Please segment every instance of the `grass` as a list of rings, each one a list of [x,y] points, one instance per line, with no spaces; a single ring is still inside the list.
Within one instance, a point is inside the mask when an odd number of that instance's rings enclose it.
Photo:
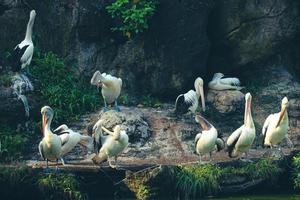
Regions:
[[[62,199],[82,200],[86,199],[86,195],[80,191],[80,184],[79,182],[73,174],[65,174],[61,173],[63,174],[57,174],[41,175],[37,180],[40,190],[44,192],[47,199],[60,199],[61,197],[65,197]]]
[[[157,98],[152,96],[151,94],[147,94],[149,95],[145,95],[141,97],[140,102],[139,104],[145,107],[152,107],[157,108],[162,106],[162,105],[161,101]]]
[[[33,65],[30,69],[31,74],[36,78],[38,83],[36,88],[38,93],[42,97],[41,100],[44,104],[44,105],[48,105],[54,109],[56,114],[55,120],[61,122],[66,122],[71,121],[78,118],[82,114],[88,111],[94,110],[100,103],[100,98],[97,90],[90,85],[88,80],[79,80],[75,78],[72,74],[72,68],[67,66],[62,58],[59,58],[55,53],[49,52],[44,54],[36,53],[33,61]]]
[[[292,159],[293,173],[293,177],[292,177],[294,185],[295,190],[296,189],[300,189],[300,153],[296,154]]]
[[[9,162],[18,160],[22,159],[24,152],[29,149],[27,149],[27,143],[28,145],[30,135],[27,134],[22,132],[18,132],[15,130],[7,126],[1,124],[0,129],[0,161],[3,162]]]
[[[199,198],[205,196],[217,194],[222,184],[222,180],[227,180],[235,176],[241,176],[245,177],[250,181],[260,179],[268,180],[272,180],[277,177],[281,170],[274,162],[272,159],[268,158],[266,159],[262,159],[255,163],[250,163],[244,166],[240,167],[226,167],[222,168],[218,166],[210,164],[189,166],[178,166],[174,171],[172,175],[174,178],[175,188],[174,188],[178,195],[178,198],[188,199],[192,199]]]

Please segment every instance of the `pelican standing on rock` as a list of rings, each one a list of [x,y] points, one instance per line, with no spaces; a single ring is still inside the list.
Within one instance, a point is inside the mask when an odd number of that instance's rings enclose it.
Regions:
[[[263,141],[263,146],[270,146],[271,148],[275,145],[279,144],[285,137],[291,146],[293,146],[292,143],[288,137],[287,133],[289,128],[289,123],[287,110],[288,104],[288,100],[285,96],[282,100],[281,105],[281,109],[280,113],[270,114],[265,121],[262,129]]]
[[[256,134],[255,128],[251,113],[251,103],[252,97],[250,93],[247,93],[245,96],[246,103],[245,103],[244,124],[239,128],[232,133],[227,140],[227,142],[229,157],[237,157],[239,152],[240,153],[245,153],[247,158],[248,154],[247,153],[251,146],[255,138]]]
[[[51,124],[53,117],[54,113],[52,109],[48,106],[44,106],[41,110],[42,118],[42,128],[43,134],[44,136],[42,140],[39,144],[39,152],[42,157],[45,161],[46,158],[46,165],[48,170],[48,162],[49,160],[54,161],[55,159],[58,164],[58,159],[62,158],[61,157],[61,153],[62,143],[60,137],[52,132],[51,129]]]
[[[203,79],[199,77],[195,80],[194,84],[195,90],[191,90],[184,94],[180,94],[177,98],[175,104],[175,113],[181,115],[188,113],[188,112],[195,113],[199,103],[199,97],[201,97],[202,109],[204,112],[205,110],[205,101],[203,89]]]
[[[93,138],[89,136],[81,135],[80,133],[76,132],[69,128],[68,127],[67,125],[63,124],[53,131],[58,134],[60,139],[61,139],[62,144],[61,151],[61,160],[63,164],[64,165],[65,165],[65,161],[62,157],[71,151],[72,151],[77,144],[87,147],[87,148],[90,153],[93,149]]]
[[[105,127],[101,126],[102,130],[109,134],[105,139],[106,140],[102,141],[103,143],[98,155],[97,155],[92,159],[95,164],[100,164],[105,161],[108,160],[110,167],[115,168],[117,168],[117,159],[118,155],[122,153],[127,146],[128,146],[129,140],[127,133],[123,130],[121,130],[121,126],[117,124],[114,128],[113,132],[109,131]],[[113,157],[115,162],[114,165],[112,164],[110,158]]]
[[[219,151],[224,148],[225,145],[223,140],[222,140],[220,135],[218,135],[216,128],[203,117],[199,115],[196,115],[195,119],[200,125],[202,129],[202,132],[197,134],[195,138],[195,146],[197,154],[199,154],[200,158],[200,164],[201,162],[201,156],[204,154],[209,153],[210,157],[210,161],[212,156],[212,152],[217,146],[217,151]]]
[[[103,73],[101,75],[100,71],[96,71],[93,76],[91,80],[91,84],[96,86],[98,87],[102,87],[101,94],[102,92],[102,98],[103,96],[105,106],[104,111],[108,111],[107,104],[110,104],[115,103],[115,109],[116,111],[120,111],[120,110],[117,103],[117,99],[119,96],[121,91],[122,83],[122,79],[120,78],[115,77],[109,74]]]
[[[32,40],[32,31],[35,19],[36,14],[35,10],[33,10],[30,12],[30,16],[29,21],[27,25],[26,35],[24,40],[19,44],[15,47],[12,55],[13,61],[13,71],[18,72],[22,69],[29,65],[30,65],[33,55],[34,50],[34,46]]]
[[[237,78],[223,78],[224,76],[224,74],[220,73],[215,73],[213,77],[212,81],[209,82],[208,87],[209,89],[216,90],[240,90],[244,87],[240,87],[240,80]]]

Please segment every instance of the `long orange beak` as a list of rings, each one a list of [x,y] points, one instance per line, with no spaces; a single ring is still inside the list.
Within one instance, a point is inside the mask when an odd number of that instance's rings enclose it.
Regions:
[[[285,113],[286,107],[285,107],[282,109],[281,110],[278,122],[277,123],[276,128],[279,126],[283,118]]]
[[[205,99],[204,95],[203,86],[200,86],[199,89],[201,101],[202,107],[203,112],[205,112],[206,108],[205,107]]]
[[[47,121],[46,116],[45,118],[45,114],[42,114],[42,131],[44,136],[44,131]]]

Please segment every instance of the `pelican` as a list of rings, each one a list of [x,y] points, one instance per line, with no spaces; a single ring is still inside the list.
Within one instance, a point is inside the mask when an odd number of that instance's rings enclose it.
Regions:
[[[128,146],[128,142],[129,140],[128,136],[124,130],[121,130],[121,126],[117,124],[114,128],[113,132],[109,131],[105,127],[101,126],[102,130],[109,134],[105,139],[100,150],[98,155],[97,155],[92,159],[94,163],[99,164],[100,164],[106,160],[108,160],[110,167],[115,168],[117,168],[117,158],[119,154],[123,152],[124,149]],[[114,157],[115,164],[114,165],[112,164],[110,158]]]
[[[39,144],[39,152],[40,154],[45,161],[46,158],[46,165],[48,170],[48,162],[49,160],[54,161],[55,159],[58,164],[58,159],[62,158],[61,157],[61,153],[62,143],[60,137],[52,132],[50,128],[54,113],[52,109],[48,106],[44,106],[41,110],[42,118],[42,128],[43,134],[44,136],[42,140]]]
[[[182,115],[187,113],[190,111],[191,113],[195,113],[198,106],[199,97],[201,97],[202,109],[204,112],[205,110],[205,102],[203,88],[203,82],[202,78],[198,77],[195,81],[194,83],[195,91],[193,90],[191,90],[184,94],[180,94],[177,98],[175,104],[175,113],[178,114]]]
[[[287,139],[288,143],[292,145],[292,143],[288,137],[287,133],[289,128],[289,123],[287,110],[288,104],[288,100],[285,96],[282,100],[281,105],[281,109],[280,113],[270,114],[265,121],[262,129],[263,141],[263,146],[269,146],[272,148],[273,146],[278,144],[285,138]]]
[[[230,135],[227,141],[227,142],[229,157],[234,157],[238,156],[238,153],[245,153],[247,158],[248,154],[247,153],[251,146],[255,138],[256,134],[255,128],[251,113],[251,101],[252,97],[250,93],[246,93],[245,98],[246,102],[245,105],[244,124]]]
[[[92,137],[83,135],[79,134],[81,133],[76,132],[69,128],[68,127],[67,125],[63,124],[53,131],[58,134],[62,142],[61,153],[61,160],[63,165],[65,165],[65,161],[63,158],[63,156],[70,152],[72,150],[73,150],[76,145],[79,144],[83,146],[86,146],[89,152],[91,152],[93,148],[93,141]]]
[[[34,46],[32,40],[32,31],[35,19],[36,14],[35,10],[32,10],[30,13],[30,17],[27,26],[25,39],[15,47],[12,55],[13,61],[14,62],[13,67],[13,71],[18,72],[22,69],[29,65],[30,65],[33,55],[34,50]]]
[[[121,90],[122,85],[122,81],[121,78],[118,78],[113,76],[109,74],[103,73],[101,75],[100,71],[96,71],[93,76],[91,80],[91,84],[96,86],[98,87],[102,87],[101,94],[102,92],[102,98],[103,96],[105,106],[104,111],[108,111],[107,104],[110,104],[115,103],[115,107],[116,111],[120,111],[120,110],[117,104],[117,98],[119,97]]]
[[[219,151],[224,148],[225,145],[223,140],[222,140],[220,135],[218,135],[216,128],[203,117],[199,115],[196,115],[195,118],[196,122],[199,123],[202,129],[202,132],[197,134],[195,138],[195,146],[197,154],[199,154],[200,158],[200,164],[201,162],[201,156],[206,153],[209,153],[210,157],[210,161],[211,159],[211,154],[213,150],[217,147],[218,152]]]
[[[240,87],[240,80],[237,78],[223,78],[224,76],[224,74],[220,73],[215,73],[213,77],[212,81],[209,82],[208,87],[209,89],[216,90],[240,90],[244,87]]]

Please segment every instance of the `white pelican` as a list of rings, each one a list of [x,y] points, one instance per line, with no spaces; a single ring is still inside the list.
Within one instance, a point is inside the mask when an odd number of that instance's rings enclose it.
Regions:
[[[218,152],[219,151],[224,148],[225,145],[223,140],[222,140],[220,135],[218,135],[216,128],[203,117],[199,115],[196,115],[195,118],[196,122],[198,122],[202,128],[202,132],[197,134],[195,138],[195,146],[197,154],[199,154],[200,158],[200,164],[201,162],[201,156],[206,153],[209,153],[211,160],[211,154],[213,150],[217,147]]]
[[[30,17],[27,26],[25,39],[19,44],[15,47],[13,52],[12,57],[14,62],[13,67],[13,71],[17,72],[29,65],[30,65],[32,58],[34,50],[34,46],[32,40],[32,31],[36,14],[35,10],[32,10],[30,13]]]
[[[288,105],[288,101],[287,97],[282,98],[281,109],[280,113],[270,114],[265,121],[262,129],[263,141],[263,146],[270,146],[271,148],[275,145],[279,144],[285,137],[290,145],[292,143],[288,137],[287,133],[289,128],[289,123],[287,109]]]
[[[188,113],[190,111],[191,113],[195,113],[198,106],[199,97],[201,97],[202,109],[204,112],[205,110],[205,101],[203,89],[203,82],[202,78],[198,77],[195,81],[194,83],[195,91],[193,90],[191,90],[184,94],[180,94],[177,98],[175,104],[175,113],[180,115]]]
[[[246,102],[245,105],[244,124],[239,128],[232,133],[227,140],[227,142],[229,157],[234,157],[238,156],[238,153],[246,153],[246,157],[247,157],[247,153],[251,146],[255,138],[256,134],[255,128],[251,113],[251,103],[252,97],[250,93],[246,93],[245,98]]]
[[[61,153],[62,143],[60,137],[52,132],[51,129],[51,124],[53,117],[53,111],[49,106],[45,106],[41,109],[42,119],[42,128],[43,134],[44,136],[42,140],[39,144],[39,152],[44,160],[46,159],[46,165],[48,170],[48,160],[54,161],[55,159],[57,163],[59,161],[57,160],[61,158]]]
[[[118,78],[113,76],[109,74],[103,73],[101,75],[100,71],[96,71],[93,76],[91,80],[91,84],[94,85],[96,85],[98,87],[102,87],[101,93],[104,100],[105,106],[104,111],[108,111],[107,104],[110,104],[115,103],[115,108],[117,111],[121,111],[120,110],[117,104],[117,98],[119,97],[121,90],[122,85],[122,81],[121,78]]]
[[[224,76],[224,74],[220,73],[215,73],[213,77],[212,81],[209,82],[208,87],[209,89],[216,90],[240,90],[244,87],[240,87],[240,80],[237,78],[223,78]]]
[[[129,140],[128,136],[124,130],[121,130],[121,126],[120,125],[116,125],[113,132],[109,131],[105,127],[101,126],[102,130],[109,134],[104,141],[98,155],[97,155],[92,159],[94,163],[99,164],[100,164],[106,160],[108,160],[110,167],[115,168],[117,167],[117,158],[119,154],[123,152],[124,149],[128,146]],[[111,163],[110,157],[114,157],[115,164],[113,166]]]
[[[63,158],[63,156],[70,152],[70,151],[74,149],[74,147],[78,144],[80,144],[87,147],[87,148],[90,153],[93,149],[93,141],[92,137],[83,135],[68,128],[67,125],[63,124],[53,131],[58,134],[62,142],[61,153],[61,160],[63,164],[64,165],[65,165],[65,161]]]

